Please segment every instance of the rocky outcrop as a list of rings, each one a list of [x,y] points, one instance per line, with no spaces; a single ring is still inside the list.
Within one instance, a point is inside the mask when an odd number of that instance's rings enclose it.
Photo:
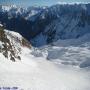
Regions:
[[[32,48],[31,47],[31,46],[29,42],[24,38],[23,38],[21,35],[19,39],[18,34],[19,33],[16,33],[15,37],[13,33],[14,33],[16,32],[10,33],[11,32],[3,29],[5,28],[0,26],[0,44],[1,42],[0,47],[0,53],[1,53],[7,58],[13,61],[14,62],[17,60],[21,60],[20,54],[21,52],[22,47]]]

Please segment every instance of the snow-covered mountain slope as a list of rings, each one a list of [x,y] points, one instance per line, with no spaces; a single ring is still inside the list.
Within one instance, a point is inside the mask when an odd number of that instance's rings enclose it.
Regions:
[[[51,43],[59,39],[67,39],[78,38],[88,33],[90,33],[90,4],[88,3],[86,4],[66,4],[54,5],[50,7],[30,7],[26,8],[16,7],[12,7],[8,10],[4,8],[5,6],[1,6],[0,15],[0,21],[5,25],[7,29],[12,30],[16,30],[14,31],[18,32],[27,39],[31,41],[31,43],[35,46],[40,46],[46,44]],[[11,6],[6,6],[8,7],[10,7]],[[43,44],[42,42],[43,40]]]
[[[0,23],[0,88],[18,88],[18,90],[90,90],[90,39],[89,41],[90,34],[89,27],[90,29],[89,16],[90,18],[89,9],[90,5],[89,4],[69,5],[65,4],[67,5],[56,5],[51,7],[45,8],[38,13],[37,12],[34,16],[34,11],[32,11],[30,18],[26,18],[22,18],[24,14],[20,13],[19,16],[14,14],[11,14],[17,16],[12,18],[12,17],[8,18],[8,14],[11,12],[9,8],[7,11],[7,9],[3,11],[4,12],[0,14],[0,21],[5,25],[6,23],[6,28],[12,28],[12,30],[15,30],[19,32],[28,39],[31,39],[29,33],[31,33],[34,38],[32,39],[32,43],[36,46],[41,46],[43,47],[34,48],[33,46],[31,50],[31,47],[27,40],[23,38],[20,34],[13,31],[4,30],[3,26]],[[19,8],[15,7],[13,8],[17,8],[17,10],[13,12],[15,13],[18,9]],[[46,45],[46,44],[50,43],[50,45]],[[37,31],[32,31],[35,30]],[[11,62],[14,61],[16,62]]]
[[[36,58],[31,56],[27,54],[26,53],[24,57],[27,55],[29,57],[21,59],[23,60],[21,61],[23,62],[18,62],[12,63],[14,62],[9,61],[0,54],[0,85],[1,88],[6,87],[7,89],[7,87],[11,88],[15,87],[19,89],[17,90],[31,90],[29,89],[34,90],[61,90],[59,89],[64,90],[89,90],[90,88],[90,84],[89,86],[90,80],[90,72],[78,69],[78,68],[76,69],[72,67],[60,66],[58,67],[52,63],[48,61],[43,59],[44,58]],[[4,60],[1,60],[2,59]]]
[[[52,46],[54,47],[50,46],[52,47],[47,47],[39,48],[43,51],[41,51],[37,49],[36,48],[33,52],[33,55],[31,54],[32,52],[29,48],[24,47],[22,48],[21,61],[14,62],[14,63],[3,56],[4,55],[0,53],[0,88],[16,88],[14,87],[18,88],[18,90],[38,90],[90,90],[90,72],[89,68],[85,69],[81,69],[78,67],[73,67],[71,63],[76,61],[78,60],[79,62],[78,58],[82,60],[82,59],[86,60],[85,54],[86,55],[89,57],[89,53],[90,54],[86,47],[85,48],[75,47],[68,47]],[[48,51],[48,57],[51,61],[46,60],[47,53],[44,51]],[[38,51],[43,52],[44,57],[41,57],[40,52],[39,54]],[[50,62],[54,59],[56,59],[56,64],[55,64],[52,62]],[[34,57],[35,53],[39,55],[40,57]],[[60,64],[60,61],[64,62]],[[65,65],[69,63],[69,66]],[[16,35],[16,33],[13,34]],[[60,55],[61,57],[61,58],[59,57]],[[57,57],[59,58],[54,58]],[[51,58],[50,56],[51,54]],[[70,56],[71,55],[73,56]],[[62,58],[64,59],[61,59]]]
[[[59,44],[59,40],[56,44],[55,42],[56,46],[50,46],[42,47],[39,49],[32,48],[32,50],[26,47],[23,47],[22,44],[18,43],[15,37],[18,37],[20,41],[20,39],[23,37],[16,32],[6,31],[5,32],[8,37],[10,41],[12,41],[14,46],[18,48],[18,47],[21,48],[21,55],[20,53],[21,61],[17,59],[17,62],[13,62],[7,58],[1,53],[0,54],[0,88],[12,88],[10,89],[16,88],[19,90],[57,90],[90,90],[90,70],[89,68],[85,68],[81,69],[82,68],[77,67],[73,67],[74,64],[71,64],[74,62],[76,66],[76,63],[75,62],[79,61],[78,58],[82,60],[83,59],[84,59],[83,61],[88,60],[88,61],[90,60],[85,58],[88,57],[89,57],[90,51],[89,53],[89,44],[87,44],[88,46],[86,47],[73,47],[75,46],[69,47],[61,47]],[[52,62],[50,62],[54,60],[55,63]],[[50,58],[51,61],[49,61]],[[12,39],[11,37],[12,35]],[[14,35],[14,39],[13,37]],[[42,58],[41,56],[42,54]],[[77,65],[78,67],[78,63]],[[35,55],[37,56],[34,56]],[[62,57],[59,57],[60,56]]]
[[[18,15],[22,15],[24,17],[27,17],[23,15],[27,14],[28,16],[32,16],[38,13],[35,13],[38,11],[39,13],[41,9],[42,11],[42,8],[40,7],[26,7],[28,8],[23,7],[25,8],[14,5],[0,5],[0,12],[4,12],[2,13],[7,12],[9,17],[10,17],[10,14],[12,18],[14,16],[18,17]]]
[[[32,7],[34,6],[30,7],[21,7],[14,5],[1,5],[0,8],[0,13],[6,13],[8,18],[9,19],[16,18],[20,17],[25,19],[26,20],[31,20],[32,21],[36,18],[33,16],[37,16],[37,14],[39,14],[42,10],[46,9],[42,7]]]
[[[37,19],[40,14],[45,8],[41,7],[28,7],[26,8],[14,6],[13,5],[9,6],[5,6],[1,5],[0,8],[0,22],[1,22],[5,25],[8,30],[12,30],[13,32],[13,30],[17,32],[18,32],[27,39],[30,40],[30,38],[35,36],[36,34],[40,32],[39,28],[38,29],[39,30],[35,30],[38,26],[39,27],[38,25],[40,24],[38,23],[33,23],[35,19],[35,22],[38,22]]]
[[[90,70],[89,65],[90,67],[89,60],[89,56],[90,52],[89,48],[89,43],[81,46],[83,47],[78,46],[76,47],[72,46],[68,46],[64,47],[64,46],[61,47],[59,43],[60,41],[53,43],[56,46],[47,46],[36,49],[34,47],[31,49],[28,42],[23,38],[20,34],[13,31],[4,30],[3,24],[2,26],[0,23],[0,88],[3,89],[8,88],[13,89],[17,88],[19,90],[61,90],[90,90]],[[62,42],[62,45],[66,45],[68,43],[64,44]],[[82,38],[85,40],[86,36]],[[70,45],[70,40],[69,42],[67,41]],[[19,57],[19,58],[16,57],[20,56]],[[78,41],[80,44],[79,40]],[[74,45],[76,46],[75,43]],[[16,62],[11,62],[14,61]],[[84,68],[87,67],[89,68]],[[7,54],[4,54],[5,53]],[[12,58],[14,59],[11,59]],[[20,59],[22,60],[19,60]],[[52,61],[54,62],[51,62]],[[76,67],[73,67],[74,66]]]
[[[13,88],[17,88],[19,90],[38,90],[90,90],[90,84],[89,86],[90,80],[90,73],[89,68],[85,69],[81,69],[78,67],[73,67],[71,63],[70,67],[65,64],[59,64],[60,62],[56,63],[56,64],[52,62],[47,60],[47,56],[46,58],[47,53],[45,53],[45,50],[49,52],[48,55],[49,58],[53,60],[53,58],[51,58],[49,54],[50,54],[55,57],[56,54],[59,57],[60,55],[60,51],[62,53],[67,53],[69,55],[69,53],[75,53],[81,51],[80,55],[87,55],[85,54],[84,54],[86,49],[82,48],[82,49],[78,47],[74,48],[70,47],[60,47],[56,46],[50,47],[43,47],[43,49],[41,48],[42,51],[41,51],[37,49],[35,51],[33,51],[33,55],[31,54],[33,49],[32,50],[30,49],[29,48],[20,46],[22,48],[21,51],[22,51],[20,55],[21,59],[21,62],[19,59],[17,62],[13,62],[4,57],[4,56],[1,52],[0,55],[0,88],[8,88],[8,87],[12,89]],[[16,36],[20,39],[21,37],[20,35],[14,32],[10,32],[9,30],[9,34],[13,34],[11,35]],[[43,52],[44,57],[41,57],[41,56],[37,51]],[[40,57],[34,57],[35,53],[39,54]],[[56,51],[57,53],[57,50],[60,50],[59,54],[55,53],[55,54],[52,54]],[[64,56],[66,56],[63,54],[63,56],[61,55],[64,59],[63,61],[66,60]],[[72,61],[76,61],[73,55],[71,56],[73,57],[72,60],[74,58]],[[19,46],[18,42],[16,44],[14,43],[15,47],[18,47],[15,45],[17,44],[19,48]],[[9,40],[13,39],[13,42],[15,42],[13,38],[8,38],[11,39]],[[58,59],[62,61],[62,60],[63,59],[59,58]],[[66,61],[69,62],[69,60],[71,57]],[[89,53],[86,51],[88,54],[89,57]],[[79,54],[77,57],[79,58]],[[57,60],[55,61],[57,62]],[[6,32],[7,34],[7,31]],[[67,52],[66,51],[67,49]]]
[[[30,43],[18,33],[17,33],[13,31],[9,31],[4,29],[3,25],[0,25],[0,53],[10,60],[14,61],[19,60],[21,60],[21,56],[20,56],[22,52],[22,48],[25,47],[30,48]]]

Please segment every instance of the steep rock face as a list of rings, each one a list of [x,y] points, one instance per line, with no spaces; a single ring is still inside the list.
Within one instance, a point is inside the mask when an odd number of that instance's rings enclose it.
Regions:
[[[66,4],[64,5],[56,5],[49,7],[44,7],[46,8],[40,7],[36,7],[22,8],[14,7],[8,10],[3,10],[3,8],[1,8],[0,13],[0,20],[4,25],[5,23],[6,28],[10,29],[11,30],[16,30],[14,31],[18,32],[26,38],[31,41],[34,46],[39,46],[50,43],[59,39],[67,39],[78,38],[86,34],[86,33],[90,33],[90,8],[90,4],[74,4],[68,5],[70,4]]]
[[[26,47],[30,48],[31,47],[29,42],[19,34],[15,32],[9,31],[4,29],[4,27],[0,26],[0,53],[1,53],[7,58],[15,62],[17,60],[21,60],[20,54],[21,54],[22,47]]]

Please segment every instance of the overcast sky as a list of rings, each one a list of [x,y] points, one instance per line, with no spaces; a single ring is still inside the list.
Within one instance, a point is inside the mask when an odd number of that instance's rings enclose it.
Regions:
[[[81,2],[86,2],[84,3],[90,2],[90,0],[0,0],[0,4],[13,4],[27,6],[31,6],[35,5],[42,6],[44,5],[45,6],[51,5],[59,3],[63,3],[64,2],[68,3]]]

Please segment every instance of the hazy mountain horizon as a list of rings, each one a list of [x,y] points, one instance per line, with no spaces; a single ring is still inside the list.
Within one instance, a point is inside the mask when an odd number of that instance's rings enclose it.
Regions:
[[[34,0],[36,1],[32,0],[25,0],[27,1],[21,0],[0,0],[0,4],[3,5],[12,5],[13,4],[21,6],[27,6],[25,7],[30,6],[49,6],[60,3],[89,3],[90,1],[88,0],[67,0],[69,1],[65,0]]]

